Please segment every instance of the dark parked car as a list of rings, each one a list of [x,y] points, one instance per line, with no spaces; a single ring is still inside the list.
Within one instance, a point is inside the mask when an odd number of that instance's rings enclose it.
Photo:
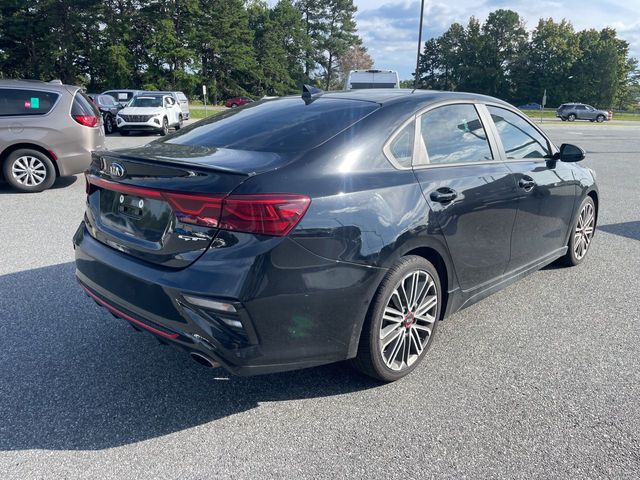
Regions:
[[[578,103],[568,103],[560,106],[556,113],[556,117],[560,118],[564,121],[587,120],[600,123],[610,119],[610,112],[597,109],[589,105]]]
[[[534,102],[532,103],[528,103],[524,105],[519,106],[518,108],[521,110],[539,110],[543,107],[539,104]]]
[[[234,97],[225,101],[225,106],[231,108],[239,107],[240,106],[253,102],[253,100],[247,97]]]
[[[116,90],[109,90],[102,93],[105,95],[109,95],[115,99],[123,108],[137,95],[144,92],[140,90],[130,89],[118,89]]]
[[[581,148],[566,144],[557,149],[545,134],[512,106],[493,98],[474,94],[397,90],[307,91],[302,96],[259,102],[199,122],[144,147],[96,153],[87,175],[87,212],[74,238],[78,282],[88,295],[107,310],[163,341],[185,348],[200,364],[222,366],[237,374],[256,374],[301,368],[349,359],[366,374],[385,381],[396,380],[416,368],[431,344],[438,321],[556,260],[573,266],[584,261],[594,233],[599,203],[593,171],[576,163],[585,157]]]
[[[122,108],[118,102],[110,95],[92,94],[87,94],[92,100],[94,104],[98,107],[103,118],[104,129],[106,134],[110,134],[114,132],[117,127],[116,122],[116,118],[118,111]]]

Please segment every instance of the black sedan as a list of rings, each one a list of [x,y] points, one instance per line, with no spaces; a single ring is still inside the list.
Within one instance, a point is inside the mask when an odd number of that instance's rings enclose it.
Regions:
[[[106,134],[111,134],[116,130],[117,126],[115,119],[118,111],[122,108],[119,103],[114,100],[114,98],[109,95],[95,94],[88,94],[100,111],[103,118],[103,122]]]
[[[599,200],[593,172],[575,163],[585,158],[582,149],[565,143],[558,149],[541,130],[510,105],[493,98],[474,94],[401,90],[366,90],[327,93],[306,87],[302,96],[259,102],[206,119],[143,147],[95,154],[87,178],[87,212],[74,238],[78,279],[85,292],[108,311],[165,342],[185,348],[197,362],[245,375],[290,370],[349,359],[363,372],[382,381],[395,381],[415,369],[432,343],[438,321],[556,260],[574,266],[584,261],[594,236]]]

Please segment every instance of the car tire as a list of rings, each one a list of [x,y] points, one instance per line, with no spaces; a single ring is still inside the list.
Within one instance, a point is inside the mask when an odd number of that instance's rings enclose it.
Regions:
[[[238,106],[238,104],[236,103],[232,103],[230,107],[233,108],[237,108]]]
[[[598,115],[596,118],[596,122],[600,123],[604,122],[605,118],[603,115]]]
[[[183,118],[180,114],[178,123],[175,127],[175,131],[180,130],[183,124]]]
[[[569,122],[572,122],[576,120],[576,115],[572,113],[573,114],[569,114],[567,118]]]
[[[163,119],[162,127],[160,131],[160,135],[162,136],[166,136],[169,132],[169,127],[168,120],[165,116]]]
[[[432,342],[441,311],[442,296],[440,282],[437,271],[431,263],[422,257],[416,256],[407,256],[402,258],[389,270],[378,288],[364,323],[359,344],[357,355],[352,361],[353,366],[363,373],[379,381],[388,382],[395,381],[407,375],[418,366],[426,354]],[[401,293],[407,289],[411,292],[408,296]],[[417,316],[418,310],[424,314]]]
[[[51,187],[55,181],[56,177],[56,171],[51,159],[44,154],[38,151],[30,149],[20,149],[11,153],[5,160],[2,165],[5,180],[17,191],[29,193],[40,192]]]
[[[105,134],[110,134],[114,133],[115,129],[115,124],[111,115],[106,115],[104,121]]]
[[[572,224],[571,232],[568,244],[568,250],[564,257],[559,261],[566,266],[576,266],[583,262],[586,257],[592,242],[596,227],[597,213],[593,199],[588,195],[583,201]]]
[[[121,136],[128,136],[130,132],[126,130],[120,130],[120,132],[119,132]]]

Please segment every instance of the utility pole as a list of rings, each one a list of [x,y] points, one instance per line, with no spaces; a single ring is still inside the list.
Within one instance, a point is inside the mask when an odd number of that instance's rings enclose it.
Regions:
[[[414,85],[414,90],[417,89],[419,76],[419,68],[421,51],[422,35],[423,25],[424,7],[425,1],[423,0],[421,2],[420,20],[419,25],[419,33],[417,55]]]

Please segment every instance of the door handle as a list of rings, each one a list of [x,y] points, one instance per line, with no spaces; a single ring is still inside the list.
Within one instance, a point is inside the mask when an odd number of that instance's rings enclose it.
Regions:
[[[440,188],[430,193],[430,197],[432,201],[440,203],[448,203],[454,200],[459,195],[455,191],[449,188]]]
[[[524,176],[526,177],[521,178],[518,183],[519,187],[523,189],[527,192],[531,191],[536,185],[536,183],[532,178],[528,177]]]

